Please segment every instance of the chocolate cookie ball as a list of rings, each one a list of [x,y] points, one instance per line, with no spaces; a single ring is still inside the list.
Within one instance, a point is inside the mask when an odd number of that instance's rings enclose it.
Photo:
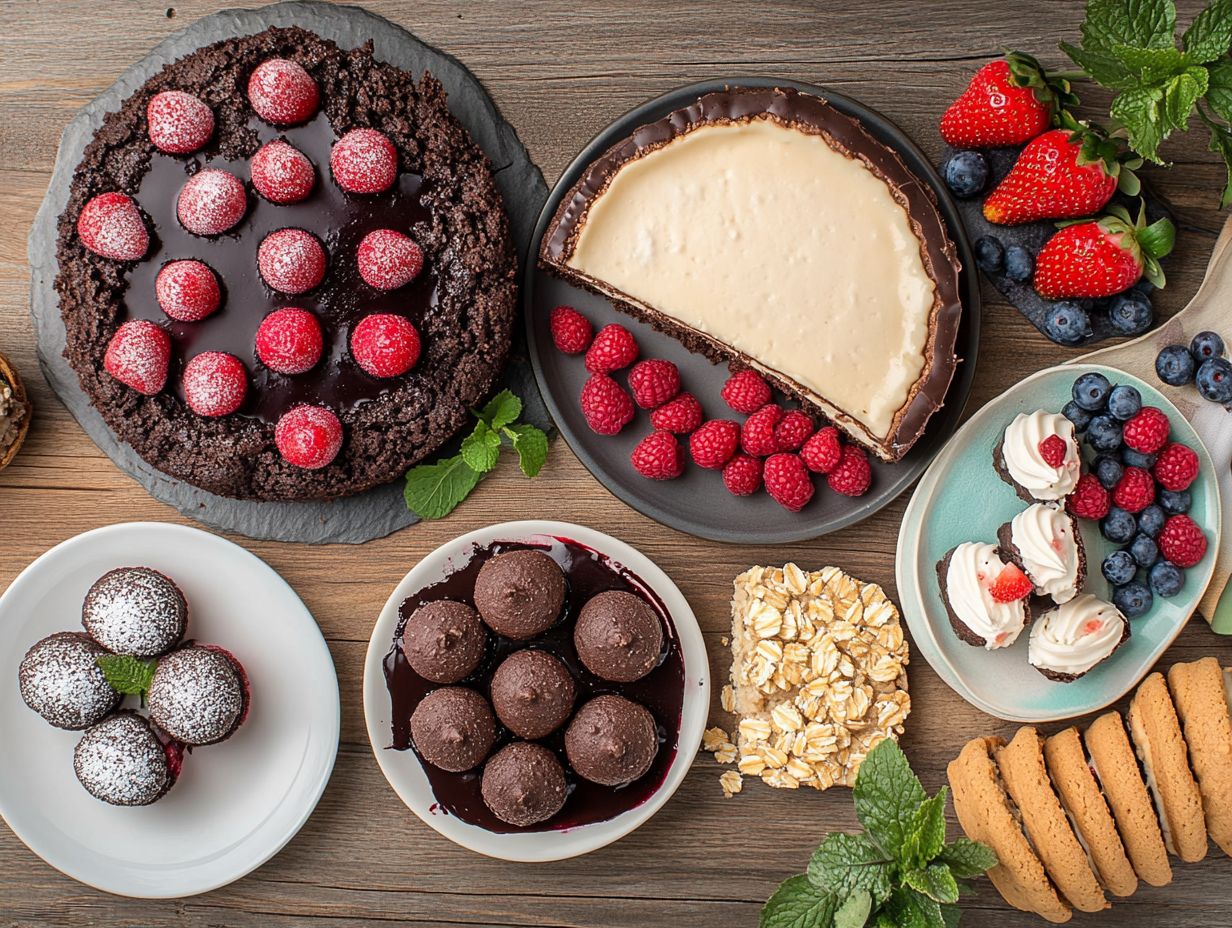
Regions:
[[[109,685],[96,659],[107,652],[83,633],[62,632],[40,640],[28,650],[19,667],[19,688],[25,704],[52,725],[60,729],[81,730],[94,725],[118,707],[123,696]]]
[[[499,720],[517,736],[532,740],[544,737],[559,728],[570,717],[575,697],[575,686],[572,676],[561,661],[547,652],[527,648],[514,653],[504,660],[494,673],[491,682],[492,705]]]
[[[464,603],[442,600],[424,605],[415,611],[408,621],[403,633],[403,652],[411,666],[420,676],[435,683],[455,683],[470,675],[480,664],[486,650],[487,634],[477,613]]]
[[[488,755],[496,739],[496,722],[489,704],[479,693],[464,687],[445,687],[432,692],[419,703],[411,717],[411,731],[416,749],[427,762],[448,772],[462,772],[477,767]]]
[[[83,787],[98,800],[119,806],[136,806],[149,805],[163,796],[175,782],[182,756],[176,748],[164,745],[144,718],[131,711],[125,710],[88,729],[74,751],[74,770]]]
[[[482,566],[475,583],[474,603],[485,623],[500,635],[519,640],[532,637],[552,626],[560,614],[564,601],[566,582],[560,566],[546,554],[538,550],[524,549],[506,552],[493,557]]]
[[[574,631],[574,642],[580,659],[591,672],[603,679],[616,682],[632,682],[642,678],[656,666],[663,646],[663,631],[659,618],[648,604],[636,595],[621,591],[609,591],[594,596],[582,607]]]
[[[86,632],[108,651],[144,658],[154,657],[166,653],[182,639],[186,629],[188,608],[184,596],[174,582],[160,572],[144,567],[130,567],[112,570],[95,582],[88,592],[83,603],[82,622]]]
[[[151,721],[174,739],[192,747],[212,744],[228,739],[240,725],[246,712],[247,694],[243,673],[230,654],[214,647],[192,646],[174,651],[159,660],[147,696],[147,702]]]
[[[649,711],[637,703],[617,695],[601,695],[589,701],[580,708],[565,733],[566,756],[576,773],[589,781],[608,786],[621,786],[636,780],[648,771],[658,750],[658,739],[655,721]]]
[[[567,797],[567,784],[561,764],[551,751],[537,744],[526,742],[513,742],[500,750],[487,763],[482,776],[481,791],[485,804],[501,821],[520,827],[526,827],[549,819],[562,808]]]

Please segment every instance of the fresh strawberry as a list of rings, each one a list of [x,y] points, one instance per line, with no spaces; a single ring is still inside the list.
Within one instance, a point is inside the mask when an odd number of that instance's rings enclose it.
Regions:
[[[722,388],[721,395],[725,402],[735,411],[746,415],[754,413],[771,401],[771,389],[761,375],[752,370],[741,370],[731,375]]]
[[[948,144],[956,148],[984,148],[1022,145],[1047,130],[1059,101],[1067,103],[1073,100],[1067,81],[1050,78],[1029,55],[1010,52],[1005,58],[990,62],[977,71],[966,89],[945,112],[940,123],[940,134]]]
[[[631,454],[631,462],[637,472],[648,479],[661,480],[673,479],[680,476],[684,467],[684,459],[677,439],[671,432],[655,431],[641,440]]]
[[[1008,603],[1022,599],[1031,593],[1034,587],[1030,580],[1017,565],[1010,563],[1005,565],[990,587],[990,593],[994,601],[1001,603]]]
[[[205,145],[213,134],[215,123],[214,116],[208,105],[194,95],[178,90],[162,91],[152,97],[147,106],[148,135],[152,143],[161,151],[173,154],[185,154],[195,151]]]
[[[809,472],[798,455],[790,453],[777,453],[769,457],[764,463],[763,476],[766,492],[782,506],[792,512],[798,512],[810,501],[814,494],[814,489]]]
[[[585,355],[584,362],[586,369],[592,373],[610,373],[633,364],[638,356],[638,347],[632,334],[620,324],[609,324],[601,329],[596,335]]]
[[[717,469],[721,468],[731,459],[738,449],[740,441],[740,426],[734,421],[717,419],[708,421],[695,430],[689,438],[690,451],[695,463],[704,468]]]
[[[1193,450],[1183,444],[1172,442],[1165,446],[1160,452],[1153,468],[1153,473],[1156,479],[1165,489],[1176,492],[1188,489],[1199,474],[1199,459]]]
[[[735,496],[748,496],[753,494],[762,487],[763,464],[761,460],[744,454],[736,454],[723,468],[722,474],[725,486]]]
[[[323,336],[320,324],[316,316],[307,310],[295,307],[283,307],[266,316],[259,325],[255,338],[255,350],[260,361],[271,370],[285,374],[301,374],[311,369],[319,360],[323,352]]]
[[[145,395],[154,395],[161,391],[166,381],[169,367],[171,347],[170,337],[164,329],[153,323],[145,320],[128,320],[120,326],[109,341],[104,357],[104,369],[116,380]]]
[[[199,236],[213,236],[228,231],[242,219],[247,209],[247,196],[243,183],[235,175],[220,169],[206,168],[191,176],[181,189],[177,201],[177,215],[182,227]]]
[[[1039,443],[1040,454],[1045,463],[1054,468],[1060,468],[1064,463],[1067,453],[1066,441],[1057,435],[1050,435]]]
[[[557,349],[563,353],[572,355],[582,353],[590,346],[593,336],[593,326],[582,314],[572,307],[565,305],[559,305],[552,310],[550,316],[550,327],[554,343]]]
[[[1076,517],[1092,520],[1102,519],[1108,514],[1111,504],[1108,492],[1093,473],[1085,473],[1079,479],[1074,490],[1066,499],[1066,508]]]
[[[635,412],[633,401],[620,385],[606,373],[595,373],[587,381],[583,387],[580,400],[582,412],[591,430],[602,435],[615,435],[634,418]]]
[[[419,359],[421,348],[420,336],[414,325],[404,316],[388,313],[373,313],[363,318],[351,332],[351,352],[357,364],[365,371],[374,377],[383,378],[398,376],[412,369]]]
[[[342,425],[336,415],[330,410],[321,406],[302,404],[292,408],[279,419],[275,427],[275,443],[282,457],[290,464],[305,469],[319,469],[331,463],[341,448],[343,437]]]
[[[839,464],[842,453],[842,444],[838,430],[832,426],[825,426],[812,435],[805,443],[800,453],[808,468],[817,473],[828,474]]]
[[[194,322],[206,318],[218,309],[221,299],[221,293],[218,281],[212,270],[202,262],[191,259],[170,261],[160,269],[155,282],[156,298],[161,308],[170,318],[185,322]]]
[[[315,184],[315,169],[311,161],[301,152],[285,141],[275,140],[264,145],[253,157],[251,163],[251,177],[255,188],[265,199],[280,205],[298,202],[306,198]]]
[[[264,120],[276,125],[291,125],[305,122],[316,112],[319,101],[319,92],[316,82],[300,64],[288,59],[275,58],[266,60],[255,68],[249,80],[247,90],[250,102],[257,114]]]
[[[780,449],[786,451],[799,451],[813,433],[815,426],[811,418],[801,410],[789,410],[775,427],[774,436]]]
[[[1207,540],[1201,528],[1188,515],[1181,514],[1168,517],[1157,539],[1160,550],[1164,557],[1180,568],[1187,569],[1194,566],[1203,559],[1207,548]]]
[[[851,497],[857,497],[866,493],[871,483],[871,469],[867,454],[862,447],[850,444],[843,446],[839,463],[827,474],[827,482],[830,488],[839,494]]]
[[[1143,209],[1135,223],[1123,207],[1114,206],[1104,218],[1066,226],[1057,231],[1042,248],[1036,260],[1034,287],[1045,299],[1096,298],[1114,295],[1129,288],[1145,275],[1157,287],[1164,286],[1164,276],[1158,260],[1171,252],[1175,238],[1175,228],[1166,216],[1147,226]]]
[[[750,415],[744,424],[741,434],[741,448],[747,454],[757,457],[766,457],[782,450],[775,436],[775,429],[784,415],[784,409],[774,404],[768,403]]]
[[[330,163],[335,182],[345,191],[357,194],[374,194],[383,192],[393,186],[397,176],[398,160],[397,150],[385,135],[375,129],[361,128],[349,131],[333,145],[330,155]]]
[[[182,377],[182,385],[187,405],[199,415],[209,417],[223,416],[235,412],[243,404],[248,388],[247,371],[242,362],[234,356],[224,352],[208,351],[194,356],[186,363]]]
[[[681,384],[679,372],[675,364],[661,359],[646,359],[635,364],[629,374],[628,385],[635,401],[639,407],[646,409],[655,409],[679,394]]]
[[[76,226],[78,235],[83,245],[94,254],[114,260],[135,261],[143,258],[149,246],[149,235],[141,214],[135,202],[128,195],[118,192],[105,192],[94,197],[86,203],[81,212]]]
[[[1144,406],[1123,425],[1123,441],[1128,448],[1143,454],[1153,454],[1159,451],[1167,442],[1170,432],[1170,422],[1166,413],[1156,407]]]
[[[703,411],[700,403],[692,394],[685,392],[651,412],[651,423],[654,428],[679,434],[687,434],[697,429],[702,422]]]
[[[326,267],[326,253],[320,242],[310,233],[298,228],[283,228],[270,233],[259,245],[257,258],[260,275],[273,290],[289,294],[301,294],[314,288],[323,280]]]
[[[413,281],[422,270],[424,262],[423,252],[415,241],[403,233],[389,229],[378,229],[367,234],[360,243],[357,250],[357,265],[360,275],[369,286],[384,291],[397,289]]]

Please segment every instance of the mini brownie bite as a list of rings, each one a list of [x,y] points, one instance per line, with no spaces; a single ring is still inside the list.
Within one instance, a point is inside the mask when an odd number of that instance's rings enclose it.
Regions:
[[[492,703],[499,720],[518,737],[533,739],[545,737],[565,723],[572,711],[576,690],[572,676],[561,661],[547,652],[526,648],[512,654],[504,660],[494,673],[491,682]]]
[[[441,600],[426,604],[415,611],[407,623],[403,633],[402,650],[412,668],[422,677],[435,683],[455,683],[470,675],[479,665],[486,651],[487,634],[476,611],[463,603]]]
[[[548,820],[563,807],[568,794],[565,774],[557,757],[549,750],[537,744],[526,742],[513,742],[501,749],[485,765],[481,783],[481,793],[486,806],[502,821],[518,827],[526,827]]]
[[[621,591],[609,591],[594,596],[582,607],[574,631],[574,642],[580,659],[587,668],[598,677],[612,682],[632,682],[642,678],[654,668],[659,658],[663,643],[663,633],[660,621],[648,604],[632,593]]]
[[[637,703],[617,695],[600,695],[589,701],[580,708],[565,732],[565,749],[569,762],[578,775],[592,782],[608,786],[620,786],[636,780],[648,771],[658,750],[658,736],[655,722],[649,711]]]
[[[411,732],[415,747],[427,762],[448,772],[462,772],[478,766],[488,755],[496,739],[496,722],[488,702],[476,691],[463,687],[445,687],[433,691],[418,704],[411,717]]]
[[[566,583],[562,569],[550,556],[538,550],[522,549],[497,554],[483,565],[475,582],[474,603],[484,621],[497,634],[518,640],[530,638],[550,628],[559,616],[564,602]]]
[[[248,703],[246,680],[238,663],[229,653],[211,646],[189,646],[174,651],[159,660],[147,695],[147,702],[151,721],[173,738],[191,746],[214,744],[230,737],[245,719]]]
[[[155,570],[145,567],[126,567],[109,571],[93,584],[85,598],[82,610],[82,624],[88,634],[105,649],[114,653],[150,658],[166,653],[183,638],[187,627],[188,607],[183,594],[172,580]]]
[[[28,650],[19,667],[19,685],[22,698],[28,706],[50,724],[61,729],[80,730],[94,725],[118,707],[123,696],[110,686],[97,662],[97,656],[108,653],[83,633],[61,632],[42,639]]]
[[[127,710],[111,717],[87,730],[74,751],[74,770],[83,787],[98,800],[119,806],[149,805],[163,796],[171,787],[178,776],[182,759],[181,748],[173,743],[164,745],[145,718]]]

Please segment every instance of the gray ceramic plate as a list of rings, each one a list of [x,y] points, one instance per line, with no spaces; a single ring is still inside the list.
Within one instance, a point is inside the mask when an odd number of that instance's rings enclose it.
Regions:
[[[851,499],[821,488],[799,514],[786,511],[764,493],[741,499],[727,492],[718,473],[691,467],[677,480],[657,482],[639,476],[629,462],[630,452],[649,429],[648,414],[641,410],[633,423],[614,438],[595,435],[586,425],[577,400],[587,375],[580,358],[562,355],[553,348],[549,326],[550,309],[562,302],[576,307],[598,326],[617,321],[634,332],[643,356],[664,358],[678,364],[688,389],[700,398],[708,416],[721,416],[726,408],[718,396],[728,370],[686,350],[680,343],[618,312],[604,299],[556,279],[527,261],[523,293],[531,358],[541,392],[564,438],[592,474],[617,497],[644,514],[670,527],[710,540],[755,544],[791,542],[816,537],[860,521],[892,501],[916,479],[956,428],[971,386],[978,344],[980,305],[978,279],[966,270],[960,280],[964,309],[956,350],[961,359],[944,407],[933,416],[924,437],[899,464],[873,463],[873,486],[865,496]],[[732,78],[692,84],[651,100],[626,114],[596,136],[565,170],[549,196],[532,237],[533,256],[544,231],[564,195],[594,158],[638,127],[690,103],[703,94],[733,86],[790,87],[822,97],[840,111],[860,121],[872,135],[898,152],[909,167],[933,189],[964,268],[974,268],[969,243],[957,210],[931,164],[908,137],[884,117],[849,98],[814,85],[763,78]]]

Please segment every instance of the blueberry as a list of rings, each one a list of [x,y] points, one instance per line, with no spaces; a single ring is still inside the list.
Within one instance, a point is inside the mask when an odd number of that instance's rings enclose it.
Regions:
[[[1151,504],[1141,511],[1138,516],[1138,526],[1141,533],[1152,538],[1157,537],[1166,519],[1166,514],[1159,504]]]
[[[1156,594],[1165,598],[1177,595],[1180,591],[1184,583],[1184,573],[1177,566],[1166,560],[1160,560],[1148,571],[1148,582],[1151,590]]]
[[[1149,471],[1153,466],[1157,458],[1157,453],[1146,454],[1127,447],[1122,449],[1121,456],[1122,462],[1127,466],[1138,467]]]
[[[1001,244],[996,238],[985,236],[977,240],[973,246],[977,266],[986,273],[996,273],[1002,270],[1004,258],[1004,252]]]
[[[1116,550],[1106,556],[1101,566],[1101,571],[1106,579],[1114,586],[1122,586],[1133,580],[1137,570],[1137,565],[1128,551],[1122,550]]]
[[[1154,322],[1154,314],[1150,299],[1143,294],[1131,291],[1112,297],[1108,307],[1108,319],[1113,329],[1120,334],[1129,335],[1138,335],[1148,330]]]
[[[1143,276],[1131,289],[1140,293],[1150,295],[1157,287],[1147,278]]]
[[[1196,365],[1193,356],[1187,348],[1181,345],[1169,345],[1162,349],[1156,359],[1155,368],[1157,375],[1162,382],[1174,386],[1183,386],[1192,382],[1194,377]]]
[[[943,172],[947,186],[959,198],[971,198],[981,193],[986,187],[989,174],[988,162],[982,153],[975,151],[957,151],[945,161]]]
[[[1088,443],[1098,452],[1109,452],[1114,451],[1121,447],[1123,431],[1122,424],[1107,414],[1101,414],[1094,417],[1088,426],[1086,437]]]
[[[1044,332],[1049,338],[1058,343],[1066,345],[1078,344],[1091,337],[1092,331],[1088,312],[1076,303],[1065,301],[1055,303],[1047,310],[1044,321]]]
[[[1108,490],[1113,489],[1123,476],[1124,468],[1120,461],[1114,457],[1106,455],[1099,455],[1096,460],[1092,469],[1101,484]]]
[[[1153,596],[1148,586],[1140,581],[1135,580],[1116,588],[1113,594],[1113,604],[1128,618],[1133,619],[1148,612],[1153,604]]]
[[[1074,426],[1076,432],[1081,433],[1086,430],[1092,417],[1090,412],[1083,409],[1075,402],[1071,400],[1062,408],[1062,413]]]
[[[1117,419],[1123,422],[1128,420],[1138,413],[1142,406],[1141,395],[1137,389],[1128,385],[1119,384],[1113,387],[1109,394],[1107,406],[1109,412]]]
[[[1126,510],[1113,506],[1101,522],[1101,531],[1106,539],[1116,544],[1126,544],[1137,534],[1137,523],[1135,517]]]
[[[1140,533],[1133,540],[1128,549],[1134,561],[1143,568],[1148,568],[1158,560],[1159,552],[1156,542],[1148,535]]]
[[[1216,403],[1232,403],[1232,363],[1221,357],[1214,357],[1202,362],[1198,369],[1195,380],[1199,392],[1203,398]]]
[[[1091,372],[1080,376],[1074,382],[1072,388],[1072,398],[1082,408],[1091,412],[1099,412],[1103,410],[1107,401],[1111,386],[1107,378],[1099,373]]]
[[[1204,331],[1197,334],[1191,341],[1190,350],[1196,363],[1200,364],[1204,361],[1213,358],[1219,358],[1223,356],[1225,347],[1222,339],[1218,334],[1211,331]]]
[[[1166,489],[1161,489],[1158,497],[1160,506],[1166,514],[1173,515],[1187,513],[1191,506],[1191,495],[1189,491],[1174,491]]]
[[[1034,258],[1028,250],[1018,245],[1010,245],[1005,250],[1005,276],[1012,281],[1025,282],[1032,277],[1034,270]]]

